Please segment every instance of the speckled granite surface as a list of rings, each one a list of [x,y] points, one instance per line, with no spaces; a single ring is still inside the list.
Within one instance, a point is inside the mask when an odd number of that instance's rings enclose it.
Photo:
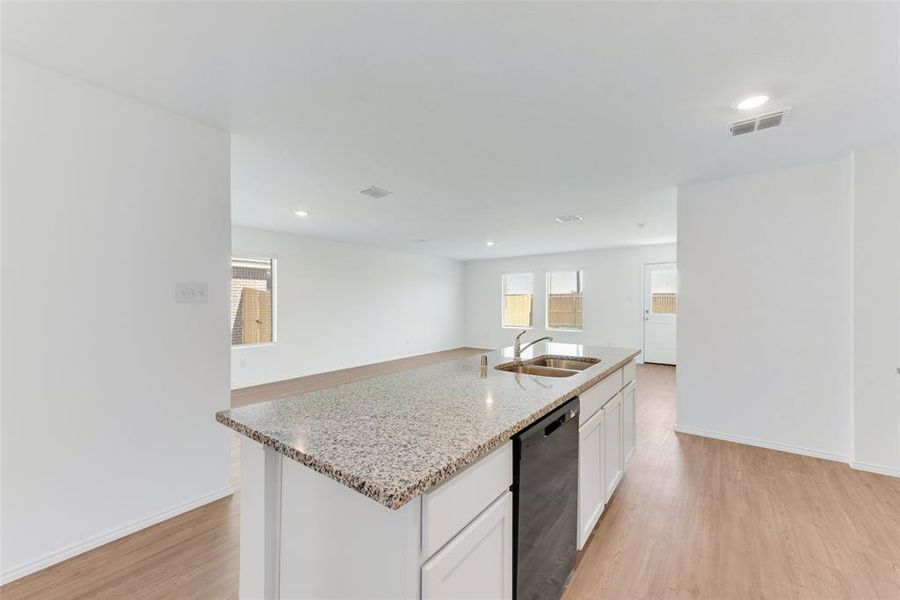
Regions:
[[[544,342],[526,350],[523,360],[549,355],[574,358],[591,357],[601,362],[571,377],[554,378],[504,372],[492,367],[511,361],[511,348],[488,353],[488,368],[482,373],[479,355],[451,361],[217,413],[217,421],[395,510],[507,441],[513,435],[622,366],[640,353],[636,350]]]

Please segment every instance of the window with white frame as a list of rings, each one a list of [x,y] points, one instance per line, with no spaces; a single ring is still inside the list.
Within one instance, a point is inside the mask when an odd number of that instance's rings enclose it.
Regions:
[[[232,277],[231,296],[232,300],[231,319],[231,329],[232,347],[275,342],[275,259],[241,258],[232,258]]]
[[[548,272],[546,278],[547,302],[546,309],[547,329],[580,331],[583,327],[583,274],[581,270]]]
[[[502,274],[502,326],[510,328],[531,328],[533,324],[533,273],[519,273],[517,274]]]

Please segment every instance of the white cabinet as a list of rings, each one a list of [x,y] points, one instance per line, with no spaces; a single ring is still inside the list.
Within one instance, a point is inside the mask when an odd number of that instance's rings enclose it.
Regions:
[[[633,454],[636,444],[635,413],[635,364],[633,360],[581,394],[581,418],[579,432],[578,540],[576,545],[580,551],[590,536],[609,500],[622,478],[626,464]]]
[[[453,599],[458,600],[491,598],[500,600],[512,598],[512,493],[507,491],[427,562],[421,568],[421,600]]]
[[[624,464],[627,466],[633,455],[636,445],[636,426],[635,385],[634,380],[623,389],[623,405],[622,409],[623,417],[623,448]]]
[[[430,557],[507,490],[512,485],[513,452],[512,441],[507,443],[422,496],[422,553],[425,558]]]
[[[623,370],[619,369],[612,373],[580,394],[580,414],[579,423],[582,425],[595,415],[598,410],[621,390],[624,384],[623,379]]]
[[[636,361],[632,360],[623,367],[623,385],[626,385],[636,379]]]
[[[605,489],[604,501],[608,501],[621,479],[624,467],[622,450],[623,406],[622,399],[624,395],[620,392],[603,407],[603,465]]]
[[[605,493],[602,452],[603,444],[603,411],[600,410],[579,428],[578,491],[578,530],[577,549],[581,550],[589,537],[604,509]]]

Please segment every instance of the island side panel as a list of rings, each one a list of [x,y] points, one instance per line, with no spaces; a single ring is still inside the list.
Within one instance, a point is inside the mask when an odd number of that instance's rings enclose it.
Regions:
[[[421,498],[416,498],[397,510],[392,510],[357,492],[292,460],[285,459],[282,464],[282,484],[280,592],[282,598],[371,598],[414,599],[419,597],[420,581]]]
[[[239,595],[241,599],[264,598],[264,545],[265,529],[263,519],[264,492],[265,488],[264,452],[261,445],[243,437],[240,441],[240,479],[241,483],[240,502],[240,562]]]

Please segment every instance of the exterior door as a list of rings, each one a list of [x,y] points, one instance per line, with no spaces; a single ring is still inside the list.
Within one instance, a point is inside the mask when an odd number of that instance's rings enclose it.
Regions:
[[[644,335],[643,362],[676,365],[677,275],[676,263],[644,264]]]

